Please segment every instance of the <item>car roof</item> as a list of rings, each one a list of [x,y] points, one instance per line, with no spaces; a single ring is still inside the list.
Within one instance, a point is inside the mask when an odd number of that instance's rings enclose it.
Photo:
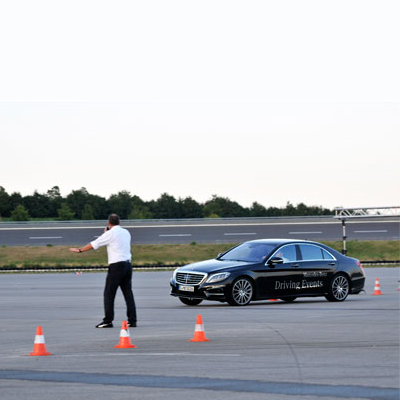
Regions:
[[[259,243],[275,245],[279,245],[293,243],[306,243],[319,244],[319,243],[311,241],[306,240],[286,239],[258,239],[250,241],[247,242],[255,243]]]

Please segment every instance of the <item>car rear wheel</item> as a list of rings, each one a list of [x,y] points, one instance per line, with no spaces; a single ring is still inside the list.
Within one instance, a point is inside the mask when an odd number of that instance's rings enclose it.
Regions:
[[[242,277],[235,280],[232,284],[227,290],[227,295],[226,295],[228,303],[233,306],[244,306],[249,304],[252,299],[254,291],[253,286],[251,282],[248,278]]]
[[[325,296],[328,301],[335,301],[333,302],[344,301],[347,297],[350,290],[350,286],[349,279],[345,275],[341,274],[336,274],[333,278],[330,284],[329,289],[328,295]]]
[[[191,306],[195,306],[199,304],[204,300],[200,299],[196,299],[192,298],[179,297],[179,299],[183,304]]]

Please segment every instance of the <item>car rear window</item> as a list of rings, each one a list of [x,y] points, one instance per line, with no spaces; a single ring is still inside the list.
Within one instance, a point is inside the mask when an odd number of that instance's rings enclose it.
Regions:
[[[299,245],[303,260],[320,260],[324,259],[323,254],[323,249],[315,245],[303,244]]]

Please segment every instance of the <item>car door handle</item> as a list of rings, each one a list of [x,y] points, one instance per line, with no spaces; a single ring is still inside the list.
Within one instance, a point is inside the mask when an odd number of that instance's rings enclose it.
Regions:
[[[300,266],[298,264],[294,264],[293,266],[292,264],[292,267],[297,268]]]
[[[330,262],[329,264],[330,266],[334,266],[335,264],[335,262]]]

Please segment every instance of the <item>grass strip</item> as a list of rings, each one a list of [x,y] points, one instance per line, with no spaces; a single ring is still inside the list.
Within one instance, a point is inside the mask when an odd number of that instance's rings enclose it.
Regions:
[[[67,267],[94,266],[107,265],[107,258],[106,249],[102,248],[96,251],[91,251],[79,254],[71,253],[68,246],[41,246],[9,247],[2,245],[0,249],[0,268],[9,267],[25,268],[30,267]],[[212,244],[168,244],[132,245],[133,265],[143,266],[148,265],[160,265],[164,266],[189,263],[213,258],[235,245],[234,243]],[[348,241],[348,256],[367,261],[394,261],[399,259],[399,241]],[[323,242],[336,250],[341,251],[342,241]]]

